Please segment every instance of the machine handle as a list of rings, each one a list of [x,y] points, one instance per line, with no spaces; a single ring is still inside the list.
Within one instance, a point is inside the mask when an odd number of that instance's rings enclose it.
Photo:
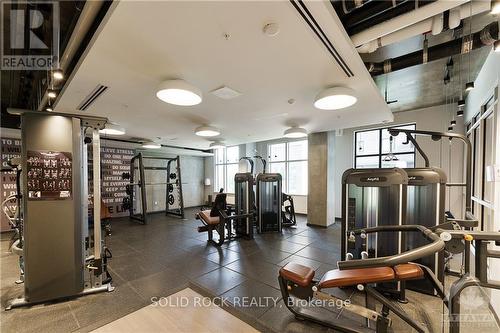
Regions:
[[[350,231],[355,234],[400,231],[420,231],[431,243],[396,255],[374,258],[351,260],[338,262],[338,268],[341,270],[356,268],[365,268],[389,266],[391,267],[396,265],[410,262],[433,254],[439,252],[444,249],[445,243],[437,234],[421,225],[403,225],[399,226],[381,226]]]

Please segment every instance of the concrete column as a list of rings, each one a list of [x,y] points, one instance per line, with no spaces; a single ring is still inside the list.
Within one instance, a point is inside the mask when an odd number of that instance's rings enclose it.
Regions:
[[[335,136],[331,132],[311,133],[308,138],[308,224],[326,227],[335,222],[334,221],[334,179],[333,175],[334,169],[333,157]]]

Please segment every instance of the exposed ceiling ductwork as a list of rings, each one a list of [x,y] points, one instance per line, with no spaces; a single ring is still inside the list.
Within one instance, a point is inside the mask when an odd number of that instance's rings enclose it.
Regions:
[[[396,0],[392,1],[370,1],[360,8],[352,11],[343,15],[341,19],[346,29],[350,35],[354,35],[374,26],[399,16],[413,11],[419,8],[422,8],[436,1],[437,0],[414,1],[416,0]]]
[[[472,10],[472,15],[474,15],[485,12],[490,10],[491,4],[489,1],[477,1],[470,4],[464,4],[445,12],[419,22],[407,27],[385,35],[362,45],[356,45],[359,53],[370,53],[375,51],[380,47],[386,46],[395,43],[399,42],[417,35],[428,33],[432,33],[432,35],[436,35],[446,30],[458,28],[462,19],[469,17]]]
[[[470,1],[471,0],[460,0],[454,1],[440,0],[426,5],[426,6],[405,13],[377,24],[375,23],[363,30],[355,34],[351,34],[351,39],[354,45],[357,47],[397,31],[441,14],[447,11]]]
[[[499,22],[492,22],[481,30],[473,34],[471,39],[469,35],[465,35],[460,38],[451,41],[414,52],[398,57],[379,62],[373,62],[365,63],[372,76],[388,73],[413,66],[452,56],[459,54],[464,54],[476,49],[486,46],[491,46],[495,41],[499,40]]]

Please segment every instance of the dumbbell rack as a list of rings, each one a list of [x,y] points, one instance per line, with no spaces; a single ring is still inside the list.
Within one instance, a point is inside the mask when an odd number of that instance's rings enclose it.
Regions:
[[[152,156],[143,156],[142,153],[139,153],[131,159],[131,166],[132,172],[129,174],[125,173],[121,176],[125,179],[131,180],[127,186],[127,194],[130,196],[125,200],[129,203],[125,206],[129,211],[130,218],[142,224],[148,224],[147,185],[165,185],[165,214],[168,216],[176,216],[184,219],[184,207],[182,187],[180,163],[180,157],[171,158]],[[162,170],[166,171],[166,178],[165,182],[155,183],[145,183],[145,170]],[[144,166],[144,159],[163,160],[167,162],[166,166]],[[134,196],[137,196],[140,201],[141,211],[136,214],[136,208],[134,204]],[[177,192],[177,207],[172,207],[175,202],[174,192]],[[173,168],[172,163],[175,163],[175,172],[171,172]],[[137,170],[138,179],[135,179],[136,171]]]

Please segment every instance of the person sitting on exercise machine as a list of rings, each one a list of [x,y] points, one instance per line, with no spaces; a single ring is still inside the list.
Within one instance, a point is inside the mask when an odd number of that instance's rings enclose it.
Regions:
[[[217,194],[210,210],[202,210],[196,215],[196,219],[199,219],[203,224],[203,226],[198,227],[198,232],[208,232],[208,241],[218,246],[222,245],[226,239],[230,239],[242,237],[253,239],[253,233],[243,234],[239,233],[238,230],[243,230],[243,228],[239,228],[237,224],[246,223],[252,223],[252,219],[253,213],[249,214],[236,215],[232,214],[230,209],[228,209],[227,198],[227,194],[223,192],[223,189]],[[219,236],[217,242],[213,238],[213,231],[217,232]],[[249,229],[253,231],[253,225],[251,225]],[[233,228],[237,232],[233,233]]]

